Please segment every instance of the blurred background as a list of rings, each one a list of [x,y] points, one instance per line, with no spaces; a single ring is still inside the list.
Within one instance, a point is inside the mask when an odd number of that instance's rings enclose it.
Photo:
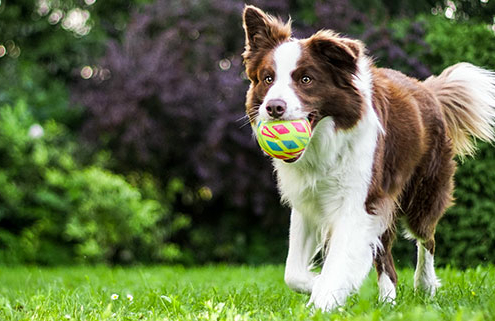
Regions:
[[[189,265],[216,262],[259,264],[283,262],[287,251],[289,209],[280,205],[270,161],[260,151],[243,116],[245,95],[248,86],[241,59],[244,41],[241,19],[244,0],[0,0],[0,264],[146,264],[169,263]],[[495,0],[271,0],[250,2],[284,19],[291,15],[296,37],[305,37],[322,28],[329,28],[364,41],[377,65],[397,69],[423,80],[450,65],[464,60],[495,71]],[[495,262],[495,147],[480,143],[477,158],[462,160],[457,175],[456,206],[450,209],[437,228],[437,264],[463,267]],[[415,246],[401,239],[394,250],[399,265],[413,265]]]

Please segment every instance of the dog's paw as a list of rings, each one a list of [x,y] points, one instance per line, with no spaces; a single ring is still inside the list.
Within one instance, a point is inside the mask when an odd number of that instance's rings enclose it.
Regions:
[[[378,281],[379,289],[379,297],[380,301],[387,303],[391,303],[391,304],[395,305],[396,293],[396,287],[395,285],[387,274],[383,273],[380,277]]]
[[[317,274],[310,271],[302,273],[294,273],[286,272],[284,279],[289,288],[296,292],[305,293],[311,293],[313,288],[314,280]]]
[[[427,294],[431,297],[434,297],[437,291],[437,290],[441,285],[441,281],[435,276],[428,279],[424,279],[416,280],[414,286],[416,290],[419,290]]]
[[[346,299],[350,291],[349,289],[336,289],[332,286],[332,282],[319,275],[315,279],[311,297],[308,306],[311,306],[316,309],[320,309],[323,311],[327,312],[331,311],[336,308],[345,304]]]

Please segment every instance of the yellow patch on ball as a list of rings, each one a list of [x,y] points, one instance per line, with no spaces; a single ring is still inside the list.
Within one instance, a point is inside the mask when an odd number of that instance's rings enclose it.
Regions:
[[[260,121],[257,126],[257,138],[260,146],[269,156],[287,161],[297,159],[304,151],[311,137],[311,125],[307,119],[299,119],[301,120],[277,121]]]

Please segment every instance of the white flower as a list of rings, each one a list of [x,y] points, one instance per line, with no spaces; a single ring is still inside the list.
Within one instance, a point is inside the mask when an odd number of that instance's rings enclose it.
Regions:
[[[117,300],[119,297],[119,295],[117,294],[112,294],[111,296],[111,300]]]
[[[42,126],[38,124],[33,124],[29,129],[28,135],[32,138],[35,139],[41,138],[44,134],[44,130]]]
[[[171,301],[173,300],[169,297],[165,295],[161,295],[160,298],[168,302],[169,303],[173,302]]]
[[[127,298],[129,301],[133,301],[133,296],[131,294],[127,294]]]
[[[67,314],[63,316],[65,317],[63,318],[67,319],[71,319],[71,316],[68,314]]]

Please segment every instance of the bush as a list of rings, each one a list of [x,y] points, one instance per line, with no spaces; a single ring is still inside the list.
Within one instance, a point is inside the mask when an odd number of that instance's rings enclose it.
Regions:
[[[0,1],[0,45],[5,50],[0,57],[0,79],[10,79],[0,82],[0,105],[8,104],[13,105],[19,99],[25,100],[37,120],[53,119],[75,130],[81,121],[81,113],[73,108],[68,108],[68,91],[67,84],[80,77],[81,69],[103,53],[106,40],[110,38],[118,38],[127,24],[130,7],[150,0],[128,0],[120,1],[114,0],[85,2],[80,0],[47,1],[18,0],[14,1]]]
[[[148,177],[140,178],[142,187],[132,185],[123,177],[97,166],[81,166],[74,159],[77,149],[64,127],[53,121],[46,122],[42,126],[36,123],[23,102],[19,102],[14,108],[5,105],[0,110],[0,263],[37,263],[46,264],[82,262],[129,262],[136,260],[153,262],[182,260],[181,251],[170,239],[178,231],[188,225],[188,220],[185,216],[172,212],[170,205],[182,190],[181,181],[174,180],[168,185],[162,198],[143,198],[142,188],[145,194],[156,196],[161,193],[155,182]]]
[[[436,16],[425,18],[428,24],[428,28],[425,40],[431,48],[430,53],[425,56],[426,63],[431,66],[433,73],[437,74],[447,67],[461,61],[466,61],[485,68],[495,69],[495,34],[486,23],[466,22],[454,22],[442,17]]]
[[[494,199],[495,191],[495,147],[484,143],[479,145],[479,151],[475,157],[461,162],[456,174],[455,204],[446,214],[444,218],[440,221],[437,233],[438,255],[440,264],[450,264],[460,267],[467,267],[480,264],[494,263],[492,252],[495,247],[495,203]]]

